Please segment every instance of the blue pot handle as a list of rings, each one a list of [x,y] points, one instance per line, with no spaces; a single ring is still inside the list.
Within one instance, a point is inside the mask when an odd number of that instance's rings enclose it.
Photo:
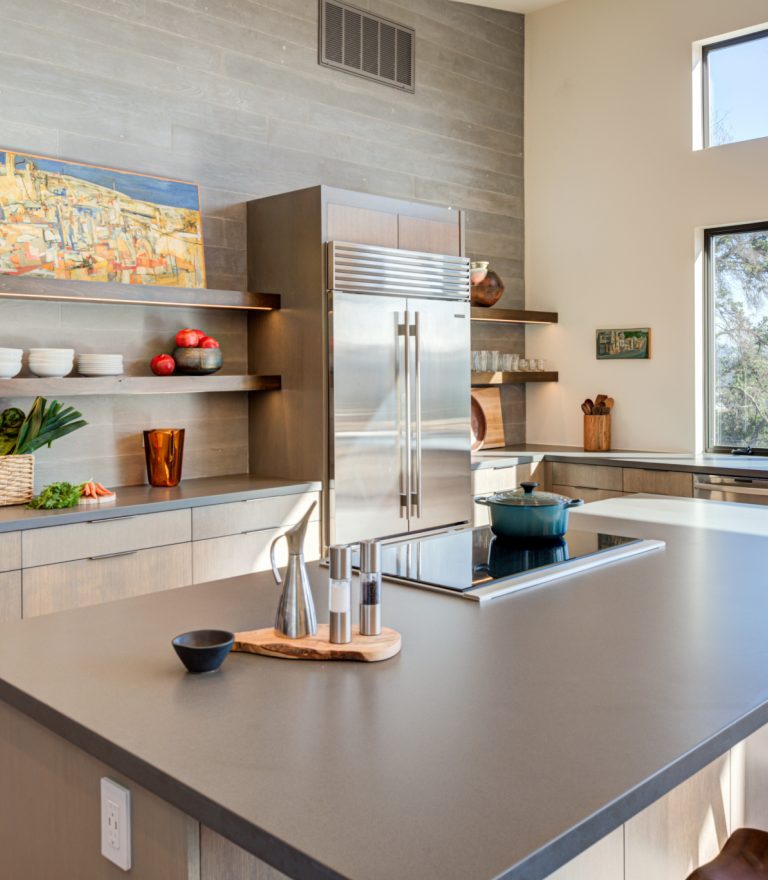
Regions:
[[[489,497],[491,496],[479,496],[474,499],[475,503],[487,506],[490,506]]]
[[[567,508],[570,508],[583,505],[585,503],[583,499],[570,499],[568,505],[567,503]]]

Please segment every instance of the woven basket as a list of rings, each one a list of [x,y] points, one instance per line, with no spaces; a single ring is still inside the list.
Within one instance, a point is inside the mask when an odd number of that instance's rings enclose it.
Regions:
[[[29,502],[33,496],[34,468],[34,455],[10,455],[0,456],[0,506],[23,504]]]

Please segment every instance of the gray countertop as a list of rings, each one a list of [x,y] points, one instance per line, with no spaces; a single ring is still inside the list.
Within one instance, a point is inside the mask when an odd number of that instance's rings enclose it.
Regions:
[[[605,453],[585,452],[577,448],[527,445],[480,451],[472,455],[472,469],[503,468],[542,460],[608,466],[635,467],[647,469],[717,474],[725,476],[768,477],[768,456],[738,456],[714,453],[704,453],[697,455],[686,453],[660,453],[645,451],[614,451]]]
[[[271,625],[279,592],[268,573],[246,576],[0,626],[0,697],[292,877],[366,880],[492,880],[540,880],[768,721],[768,591],[764,588],[765,538],[628,522],[626,533],[664,538],[667,549],[483,604],[388,583],[384,592],[385,622],[403,633],[402,654],[381,664],[290,661],[235,654],[216,675],[187,676],[170,648],[172,635],[199,627],[246,629]],[[326,618],[327,571],[310,565],[320,621]]]
[[[171,488],[154,488],[149,485],[118,487],[116,501],[94,504],[82,504],[66,510],[31,510],[22,505],[0,507],[0,532],[6,532],[106,518],[152,513],[179,508],[184,508],[320,490],[321,482],[299,482],[244,474],[184,480],[179,486]]]

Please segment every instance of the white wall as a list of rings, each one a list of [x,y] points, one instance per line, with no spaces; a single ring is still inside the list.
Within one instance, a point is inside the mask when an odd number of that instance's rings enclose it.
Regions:
[[[529,329],[527,352],[545,357],[560,374],[560,384],[527,387],[527,442],[581,445],[582,436],[581,400],[601,392],[614,396],[614,448],[682,451],[697,448],[701,420],[697,400],[697,303],[696,241],[701,227],[768,219],[768,138],[701,151],[692,150],[692,43],[768,22],[768,4],[762,0],[573,0],[526,16],[525,163],[526,207],[526,307],[560,311],[558,327]],[[594,331],[599,327],[652,327],[652,358],[648,361],[596,361]]]

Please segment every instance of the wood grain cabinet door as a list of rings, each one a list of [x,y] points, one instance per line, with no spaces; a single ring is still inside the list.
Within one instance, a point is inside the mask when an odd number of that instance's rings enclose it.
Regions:
[[[666,495],[682,497],[693,497],[693,477],[692,473],[670,471],[628,468],[624,468],[623,473],[623,490],[627,493],[644,493]]]
[[[460,215],[457,210],[455,222],[448,222],[416,217],[400,214],[397,219],[398,225],[398,246],[403,249],[422,252],[460,256],[461,252]]]
[[[0,622],[10,620],[17,620],[21,618],[22,607],[21,594],[21,571],[12,571],[8,572],[0,573]]]
[[[275,496],[216,505],[207,505],[192,509],[192,534],[195,541],[279,527],[286,528],[298,522],[305,514],[313,502],[317,502],[309,520],[314,523],[320,519],[319,492]]]
[[[0,533],[0,572],[16,570],[21,568],[21,532],[8,532],[6,533]]]

